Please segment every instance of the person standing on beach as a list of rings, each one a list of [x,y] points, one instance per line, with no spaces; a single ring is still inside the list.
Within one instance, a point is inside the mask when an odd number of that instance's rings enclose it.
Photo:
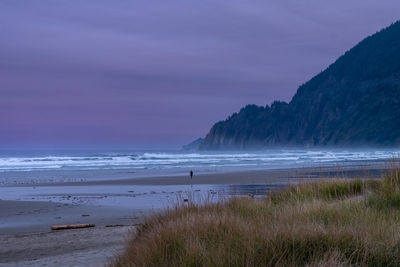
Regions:
[[[190,173],[190,177],[192,180],[193,176],[193,171],[191,169]]]

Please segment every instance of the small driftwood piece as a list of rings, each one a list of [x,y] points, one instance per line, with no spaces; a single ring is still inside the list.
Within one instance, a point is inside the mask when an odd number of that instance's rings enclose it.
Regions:
[[[51,230],[59,230],[74,229],[87,228],[91,227],[95,227],[95,224],[75,224],[71,225],[57,225],[51,226]]]

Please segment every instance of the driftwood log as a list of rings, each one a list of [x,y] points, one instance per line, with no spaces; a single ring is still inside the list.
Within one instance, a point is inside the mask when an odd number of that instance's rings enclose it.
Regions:
[[[57,225],[51,226],[51,230],[59,230],[72,229],[87,228],[91,227],[95,227],[95,224],[75,224],[71,225]]]

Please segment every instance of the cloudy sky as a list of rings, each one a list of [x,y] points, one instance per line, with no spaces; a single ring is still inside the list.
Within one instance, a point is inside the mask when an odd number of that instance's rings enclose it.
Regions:
[[[94,147],[117,148],[175,148],[207,133],[214,122],[223,119],[247,104],[267,105],[274,100],[290,101],[298,86],[325,68],[346,51],[365,37],[399,20],[400,0],[340,0],[332,1],[310,0],[265,0],[255,1],[217,0],[153,0],[110,1],[98,0],[43,0],[33,1],[0,0],[0,148],[43,148]]]

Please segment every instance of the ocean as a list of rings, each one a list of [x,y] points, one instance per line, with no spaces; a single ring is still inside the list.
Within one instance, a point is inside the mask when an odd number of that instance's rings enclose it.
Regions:
[[[309,167],[325,167],[336,166],[343,167],[354,164],[364,164],[369,165],[399,157],[400,150],[315,150],[283,149],[279,150],[222,152],[193,152],[171,151],[54,151],[30,151],[8,152],[0,154],[0,184],[55,182],[99,180],[108,179],[118,179],[155,176],[186,175],[192,170],[196,173],[214,173],[240,171],[282,169]]]

